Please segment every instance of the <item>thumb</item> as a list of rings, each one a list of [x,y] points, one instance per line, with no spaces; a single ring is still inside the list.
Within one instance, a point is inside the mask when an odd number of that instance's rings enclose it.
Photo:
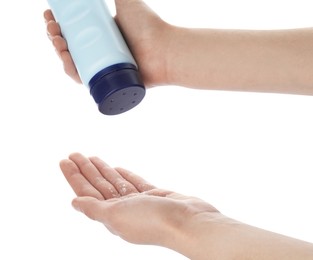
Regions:
[[[103,212],[103,206],[101,202],[104,202],[92,197],[77,197],[72,201],[72,205],[76,210],[81,212],[83,213],[92,220],[101,221]]]

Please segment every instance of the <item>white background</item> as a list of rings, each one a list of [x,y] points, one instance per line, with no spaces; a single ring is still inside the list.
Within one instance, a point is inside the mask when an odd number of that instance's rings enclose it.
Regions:
[[[271,94],[240,93],[190,90],[177,87],[162,87],[149,90],[143,102],[136,108],[120,116],[108,117],[101,115],[86,88],[75,83],[64,74],[61,63],[47,38],[42,13],[48,6],[45,0],[12,0],[0,2],[0,65],[1,69],[0,110],[0,259],[85,259],[185,259],[180,255],[163,248],[129,244],[112,235],[100,224],[92,221],[73,210],[70,204],[74,194],[60,172],[58,162],[72,152],[78,151],[87,155],[98,155],[113,166],[122,166],[139,174],[157,186],[201,198],[211,203],[226,215],[256,226],[305,240],[313,242],[313,192],[311,180],[313,171],[313,97]],[[145,1],[167,21],[182,26],[219,28],[270,29],[309,27],[313,25],[311,0],[255,0],[183,1],[179,0],[163,1]],[[113,11],[113,1],[108,1]]]

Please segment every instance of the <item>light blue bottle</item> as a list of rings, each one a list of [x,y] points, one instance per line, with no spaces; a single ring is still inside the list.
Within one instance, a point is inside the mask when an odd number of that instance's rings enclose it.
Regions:
[[[50,6],[56,20],[60,25],[63,37],[67,40],[68,47],[83,83],[90,88],[90,92],[98,106],[101,113],[108,115],[113,115],[122,113],[136,106],[145,97],[145,88],[139,75],[136,63],[125,42],[104,0],[47,0]]]

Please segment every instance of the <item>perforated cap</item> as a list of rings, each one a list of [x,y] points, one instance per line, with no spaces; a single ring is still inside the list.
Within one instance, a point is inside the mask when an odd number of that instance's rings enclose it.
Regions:
[[[101,71],[94,76],[89,83],[90,92],[98,106],[100,112],[106,115],[115,115],[123,113],[131,109],[136,106],[141,102],[145,95],[145,88],[143,84],[138,71],[136,67],[132,64],[126,63],[122,63],[111,66]]]

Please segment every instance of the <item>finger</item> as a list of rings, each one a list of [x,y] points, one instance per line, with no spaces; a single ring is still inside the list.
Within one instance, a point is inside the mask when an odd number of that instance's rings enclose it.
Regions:
[[[58,53],[60,53],[64,51],[68,51],[68,47],[67,43],[64,38],[58,35],[57,35],[52,38],[52,42],[54,46]]]
[[[108,230],[113,234],[117,235],[117,234],[110,224],[110,219],[115,219],[115,218],[110,207],[112,205],[112,201],[110,201],[110,203],[103,202],[105,201],[100,201],[92,197],[77,197],[72,201],[72,205],[76,210],[81,212],[91,219],[97,221],[98,221],[105,225]]]
[[[139,176],[125,169],[121,168],[115,168],[118,173],[126,180],[136,187],[136,189],[140,192],[144,192],[153,189],[157,188],[156,187],[152,185],[145,180]]]
[[[133,193],[137,193],[139,192],[136,188],[132,183],[125,179],[114,169],[110,167],[103,161],[100,158],[96,157],[90,157],[90,159],[95,166],[102,175],[108,181],[116,188],[121,196],[124,196]]]
[[[61,59],[63,63],[63,67],[66,74],[70,77],[76,82],[78,83],[82,83],[82,82],[79,75],[73,60],[69,51],[61,51],[63,52],[59,53]]]
[[[163,197],[168,197],[174,193],[172,192],[167,190],[159,189],[153,189],[149,190],[143,193],[146,195],[154,196]]]
[[[73,161],[77,166],[81,173],[85,178],[94,188],[100,192],[105,199],[109,199],[118,197],[119,193],[111,183],[107,181],[93,164],[88,158],[78,153],[74,153],[69,156],[69,159]]]
[[[46,27],[49,36],[53,37],[57,35],[61,35],[61,29],[58,23],[57,23],[53,20],[47,22],[47,26]]]
[[[91,185],[81,173],[77,166],[73,161],[69,160],[62,160],[60,163],[60,167],[66,179],[74,191],[78,196],[88,196],[96,198],[100,200],[104,199],[103,195]]]
[[[68,49],[68,46],[65,40],[61,35],[61,30],[59,24],[52,20],[47,23],[47,32],[48,36],[52,42],[57,52],[63,63],[63,67],[66,74],[71,77],[74,81],[78,83],[82,83],[82,82],[76,67],[71,55]]]
[[[75,198],[72,202],[72,205],[76,210],[81,212],[83,213],[92,220],[101,221],[103,217],[103,205],[100,201],[93,197],[77,197],[79,198]]]
[[[55,21],[55,20],[54,16],[51,10],[49,9],[48,9],[44,11],[43,15],[46,22],[53,21],[51,20]]]

